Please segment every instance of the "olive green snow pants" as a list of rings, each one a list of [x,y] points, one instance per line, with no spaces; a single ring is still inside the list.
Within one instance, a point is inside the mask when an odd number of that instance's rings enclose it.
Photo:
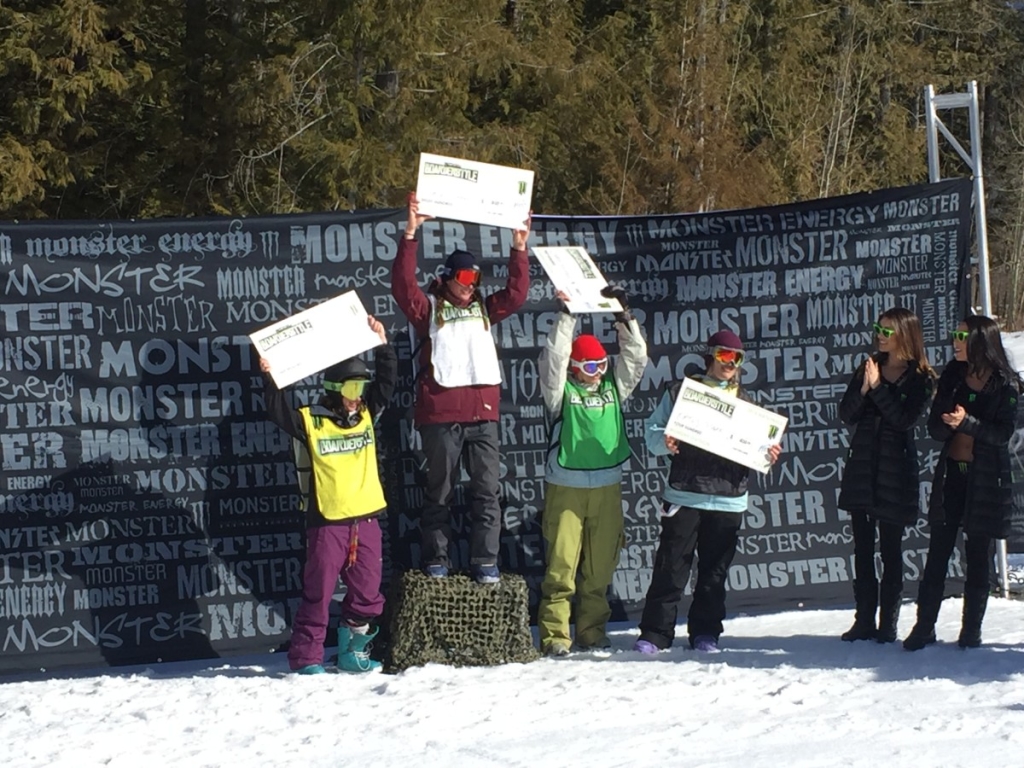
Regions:
[[[607,589],[612,580],[622,546],[624,525],[619,484],[590,489],[572,488],[548,483],[542,525],[546,548],[547,567],[542,585],[538,617],[539,636],[542,652],[555,643],[568,645],[570,640],[569,626],[573,595],[578,594],[575,622],[577,647],[588,647],[602,644],[611,610],[607,598]]]

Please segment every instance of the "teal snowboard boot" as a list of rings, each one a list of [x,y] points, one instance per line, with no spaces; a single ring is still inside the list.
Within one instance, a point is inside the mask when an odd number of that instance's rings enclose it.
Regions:
[[[372,640],[378,634],[379,628],[375,627],[370,631],[368,625],[363,632],[356,631],[343,623],[339,628],[338,636],[339,640],[337,666],[340,671],[352,673],[363,673],[377,671],[382,667],[381,663],[370,658],[367,648]]]

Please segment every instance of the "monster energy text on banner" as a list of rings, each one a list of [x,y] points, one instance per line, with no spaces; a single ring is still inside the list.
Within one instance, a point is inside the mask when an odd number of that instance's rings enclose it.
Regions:
[[[34,670],[72,665],[128,664],[263,651],[285,644],[300,593],[304,530],[290,440],[264,418],[260,352],[248,336],[350,290],[384,324],[401,357],[398,389],[375,434],[386,498],[384,578],[419,564],[418,517],[422,502],[417,434],[409,418],[414,378],[408,325],[391,297],[390,271],[404,227],[405,209],[236,219],[0,222],[0,238],[12,255],[0,268],[0,464],[0,671]],[[650,363],[623,411],[631,452],[622,476],[626,539],[612,585],[615,620],[635,616],[648,586],[659,532],[665,464],[646,450],[643,425],[669,385],[704,365],[705,341],[716,329],[729,327],[745,341],[742,384],[760,406],[788,418],[780,462],[766,475],[755,475],[728,586],[733,610],[849,602],[851,572],[849,522],[834,503],[849,438],[836,409],[849,377],[872,344],[871,325],[888,306],[907,306],[920,316],[931,362],[943,363],[957,321],[970,222],[970,182],[951,181],[757,210],[635,217],[537,217],[531,245],[584,248],[604,276],[624,284],[648,342]],[[501,422],[502,569],[523,574],[535,602],[545,566],[539,511],[543,506],[546,427],[536,360],[559,310],[549,284],[538,275],[524,310],[493,328],[502,383]],[[424,223],[419,257],[424,276],[437,273],[449,252],[461,247],[480,255],[485,290],[505,281],[510,231],[451,219]],[[452,556],[464,568],[469,500],[460,486],[456,491]],[[928,542],[922,525],[907,530],[904,577],[918,579]],[[316,375],[291,387],[296,406],[317,403],[324,390]],[[582,321],[605,345],[614,345],[613,317],[603,312]],[[331,343],[352,335],[347,320]]]

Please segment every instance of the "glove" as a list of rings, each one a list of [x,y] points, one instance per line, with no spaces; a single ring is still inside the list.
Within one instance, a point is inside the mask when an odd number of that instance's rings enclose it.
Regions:
[[[618,284],[612,284],[610,283],[601,290],[602,297],[618,300],[622,307],[622,311],[615,313],[614,317],[617,322],[628,323],[632,318],[629,308],[627,294],[625,288]]]

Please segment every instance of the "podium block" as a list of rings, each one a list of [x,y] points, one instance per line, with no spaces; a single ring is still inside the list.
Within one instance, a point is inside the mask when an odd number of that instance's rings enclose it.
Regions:
[[[500,583],[493,585],[478,585],[466,575],[452,575],[445,578],[431,578],[419,571],[407,571],[394,582],[390,601],[390,643],[384,666],[385,672],[398,672],[413,666],[435,663],[457,666],[486,666],[534,661],[538,656],[530,630],[527,585],[521,576],[502,573]]]

